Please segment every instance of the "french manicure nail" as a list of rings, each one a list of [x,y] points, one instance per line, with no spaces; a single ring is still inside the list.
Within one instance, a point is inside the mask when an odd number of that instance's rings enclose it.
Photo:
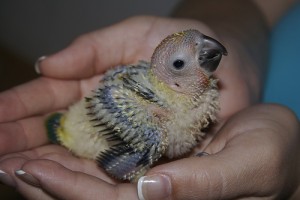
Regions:
[[[16,176],[18,177],[23,181],[35,187],[40,187],[40,183],[39,183],[38,179],[37,179],[33,176],[31,174],[24,172],[26,171],[20,170],[16,170],[18,171],[15,171]]]
[[[11,178],[13,177],[9,177],[11,176],[5,172],[1,170],[0,171],[0,182],[8,186],[15,187],[16,185],[15,181]]]
[[[171,194],[172,189],[171,186],[171,182],[169,177],[165,175],[161,175],[157,174],[159,175],[142,176],[138,181],[137,190],[138,188],[138,196],[140,200],[163,199],[167,199]]]
[[[37,74],[41,74],[40,67],[40,63],[48,57],[46,56],[43,56],[39,57],[35,63],[34,67]]]

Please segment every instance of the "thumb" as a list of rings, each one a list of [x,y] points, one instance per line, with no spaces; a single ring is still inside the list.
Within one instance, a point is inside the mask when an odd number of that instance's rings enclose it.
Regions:
[[[199,200],[204,199],[204,200],[219,199],[231,199],[226,185],[224,185],[224,179],[230,180],[228,173],[223,173],[224,170],[216,164],[214,160],[205,158],[187,158],[189,159],[184,159],[153,168],[145,177],[141,177],[138,182],[138,191],[140,200],[163,199],[195,199]]]
[[[298,122],[290,111],[280,106],[272,105],[257,105],[249,108],[237,114],[227,121],[225,125],[219,130],[218,134],[204,150],[211,155],[199,157],[190,157],[154,167],[143,177],[138,182],[138,188],[140,199],[203,199],[207,200],[220,199],[237,199],[251,197],[265,199],[286,199],[297,183],[294,178],[297,178],[295,169],[298,169],[295,164],[297,159],[291,155],[299,156],[292,151],[297,148],[297,142],[299,137]]]
[[[273,163],[268,159],[271,149],[253,144],[254,140],[250,141],[239,146],[230,146],[215,154],[199,157],[192,157],[179,160],[158,166],[149,171],[146,176],[139,179],[138,184],[138,190],[140,199],[195,199],[199,200],[230,199],[234,199],[244,197],[268,197],[271,193],[273,186],[272,171],[272,167],[277,166],[277,163]],[[263,149],[269,153],[262,153]],[[260,190],[262,186],[265,190]]]

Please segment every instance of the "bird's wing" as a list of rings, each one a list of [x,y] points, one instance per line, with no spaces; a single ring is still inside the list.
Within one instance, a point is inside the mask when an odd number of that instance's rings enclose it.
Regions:
[[[98,160],[99,165],[112,175],[120,179],[134,179],[148,169],[152,163],[160,158],[164,152],[166,147],[166,134],[161,122],[159,124],[157,118],[149,107],[155,107],[163,110],[163,104],[159,97],[157,97],[153,91],[142,82],[139,82],[141,76],[145,75],[143,70],[134,69],[134,75],[121,70],[115,72],[115,76],[118,80],[111,79],[106,78],[106,83],[99,87],[92,98],[87,98],[89,113],[93,118],[91,119],[98,128],[100,135],[105,138],[111,144],[109,149],[99,155]]]

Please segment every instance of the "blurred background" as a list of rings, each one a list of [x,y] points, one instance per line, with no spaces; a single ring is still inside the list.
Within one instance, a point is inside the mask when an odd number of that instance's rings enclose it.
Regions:
[[[82,34],[117,22],[128,17],[136,15],[155,15],[168,16],[180,0],[129,0],[125,1],[119,0],[63,0],[65,1],[57,0],[0,0],[0,92],[11,87],[25,82],[36,77],[33,66],[37,58],[43,55],[49,55],[67,46],[73,39]],[[0,199],[22,199],[14,190],[3,185],[0,185]]]
[[[73,39],[82,34],[117,22],[130,16],[139,15],[156,15],[165,16],[169,14],[180,0],[153,0],[149,1],[145,0],[129,0],[125,1],[117,0],[112,0],[108,1],[102,0],[91,0],[87,1],[81,0],[66,0],[62,1],[56,0],[0,0],[0,91],[34,77],[33,66],[36,59],[42,55],[47,55],[55,52],[67,46]]]

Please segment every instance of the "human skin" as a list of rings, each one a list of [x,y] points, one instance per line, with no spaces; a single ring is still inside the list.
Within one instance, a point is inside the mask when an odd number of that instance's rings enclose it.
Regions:
[[[259,198],[264,199],[287,198],[293,194],[299,186],[299,134],[299,123],[291,111],[278,105],[258,105],[242,110],[259,101],[261,90],[264,70],[260,70],[265,62],[264,57],[257,58],[248,52],[250,40],[240,40],[239,34],[247,34],[245,30],[231,32],[229,27],[224,35],[212,22],[201,23],[198,19],[191,20],[150,17],[135,17],[110,27],[81,36],[68,48],[54,55],[48,57],[40,63],[40,70],[43,77],[0,94],[0,152],[4,155],[0,159],[0,169],[7,173],[5,183],[10,184],[29,199],[94,199],[137,199],[136,185],[116,182],[107,176],[92,162],[74,157],[64,148],[48,144],[43,124],[46,114],[65,108],[85,95],[95,86],[101,73],[106,69],[115,65],[132,63],[142,59],[148,60],[156,44],[168,34],[182,29],[195,28],[206,34],[218,39],[227,47],[229,54],[221,63],[216,75],[221,81],[221,108],[219,124],[202,145],[195,149],[195,153],[204,151],[212,155],[201,157],[193,156],[157,166],[148,172],[147,176],[156,180],[161,178],[171,184],[171,190],[165,190],[174,199],[182,199]],[[267,44],[260,43],[251,47],[265,54]],[[30,180],[21,175],[16,175],[15,170],[21,169],[34,177]],[[146,197],[151,197],[150,190],[146,183],[142,188]],[[265,38],[267,33],[262,28],[261,39]]]

